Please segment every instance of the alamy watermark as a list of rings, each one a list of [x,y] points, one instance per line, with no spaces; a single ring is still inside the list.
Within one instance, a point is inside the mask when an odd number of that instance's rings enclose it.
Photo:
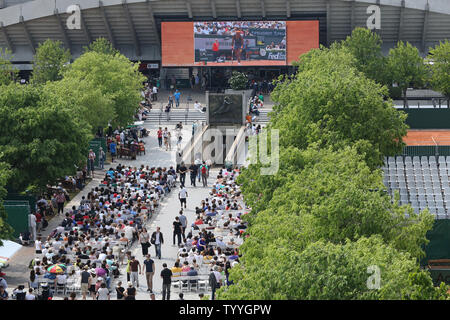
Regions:
[[[370,15],[366,21],[366,25],[369,30],[380,29],[381,29],[381,8],[377,5],[371,5],[367,7],[366,13]]]
[[[367,274],[371,274],[368,278],[366,284],[367,284],[367,288],[371,290],[376,290],[380,289],[381,285],[381,273],[380,268],[376,265],[371,265],[367,267]]]
[[[70,15],[69,16],[66,21],[66,25],[69,30],[80,30],[81,28],[81,9],[79,5],[71,5],[67,8],[66,13]]]
[[[252,164],[262,164],[260,171],[260,175],[273,175],[277,173],[279,169],[279,129],[270,129],[270,138],[269,140],[268,130],[262,130],[259,134],[255,135],[244,133],[238,129],[224,128],[208,128],[203,134],[194,136],[184,149],[179,162],[189,163],[199,159],[204,161],[209,160],[216,165],[246,166]]]

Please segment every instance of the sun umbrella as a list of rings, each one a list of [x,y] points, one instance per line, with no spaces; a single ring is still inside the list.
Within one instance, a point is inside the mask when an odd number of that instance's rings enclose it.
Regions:
[[[56,264],[47,268],[47,270],[49,273],[53,273],[57,274],[59,273],[63,273],[65,272],[67,268],[65,264]]]
[[[106,274],[106,270],[102,268],[96,268],[95,271],[97,275],[98,276],[102,276]]]

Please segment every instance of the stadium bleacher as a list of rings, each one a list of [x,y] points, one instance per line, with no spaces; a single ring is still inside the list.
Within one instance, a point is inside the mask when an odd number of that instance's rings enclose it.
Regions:
[[[396,189],[400,193],[400,205],[410,204],[416,213],[418,213],[426,208],[439,219],[445,219],[450,218],[450,189],[449,180],[450,156],[441,156],[437,157],[433,156],[399,156],[395,157],[387,157],[383,166],[384,176],[383,181],[388,190],[389,194],[393,197]]]

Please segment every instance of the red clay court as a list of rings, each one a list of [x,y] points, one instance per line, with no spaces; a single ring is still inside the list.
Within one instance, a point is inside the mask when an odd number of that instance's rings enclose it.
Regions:
[[[413,129],[408,131],[407,135],[403,139],[407,146],[433,145],[450,145],[450,130],[446,129],[436,130],[415,130]]]

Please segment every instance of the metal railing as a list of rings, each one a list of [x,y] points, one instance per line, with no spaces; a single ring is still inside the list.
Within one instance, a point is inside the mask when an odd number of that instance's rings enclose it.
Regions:
[[[447,98],[443,97],[409,97],[407,101],[407,105],[405,105],[403,100],[401,99],[394,99],[394,105],[395,104],[397,108],[401,109],[416,108],[421,108],[428,107],[428,109],[431,105],[433,108],[449,108],[449,102]],[[396,104],[395,102],[396,100],[397,102]]]

